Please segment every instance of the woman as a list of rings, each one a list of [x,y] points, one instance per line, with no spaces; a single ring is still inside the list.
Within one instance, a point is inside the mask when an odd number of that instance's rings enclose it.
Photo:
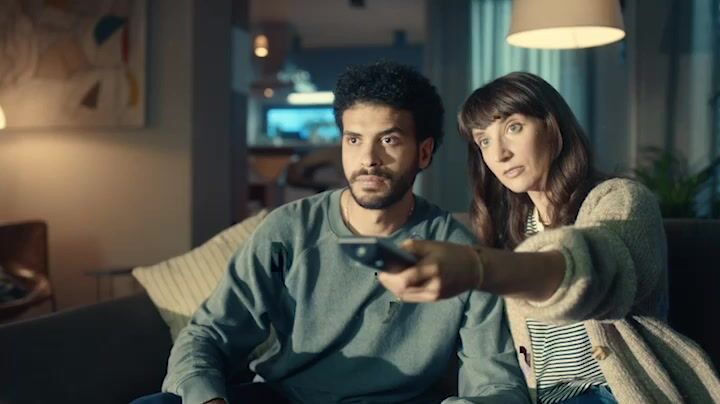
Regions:
[[[581,128],[562,96],[543,79],[528,73],[512,73],[477,89],[465,102],[458,117],[461,134],[468,142],[474,196],[471,211],[471,224],[485,246],[476,248],[425,241],[408,241],[402,246],[420,257],[419,264],[398,273],[381,273],[378,280],[405,302],[426,302],[448,297],[473,288],[505,296],[508,316],[520,362],[532,395],[541,403],[569,403],[720,402],[720,384],[709,360],[694,343],[665,326],[667,303],[666,243],[659,208],[650,190],[628,179],[603,179],[593,170],[588,145]]]

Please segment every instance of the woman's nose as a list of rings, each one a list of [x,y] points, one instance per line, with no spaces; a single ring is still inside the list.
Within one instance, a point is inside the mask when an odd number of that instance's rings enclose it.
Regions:
[[[501,141],[496,142],[495,147],[492,147],[492,153],[491,157],[493,161],[500,162],[504,162],[509,160],[513,155],[513,154],[505,142],[501,140]]]

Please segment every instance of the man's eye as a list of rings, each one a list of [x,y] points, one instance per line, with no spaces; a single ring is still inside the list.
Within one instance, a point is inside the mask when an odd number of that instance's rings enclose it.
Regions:
[[[350,144],[355,144],[359,143],[359,139],[356,137],[352,136],[348,136],[347,138],[347,142]]]
[[[391,144],[389,145],[395,144],[397,143],[397,139],[395,139],[395,137],[388,136],[381,139],[384,144]]]
[[[520,132],[521,131],[523,127],[522,125],[518,123],[513,123],[515,124],[511,124],[508,128],[508,132],[515,134]]]

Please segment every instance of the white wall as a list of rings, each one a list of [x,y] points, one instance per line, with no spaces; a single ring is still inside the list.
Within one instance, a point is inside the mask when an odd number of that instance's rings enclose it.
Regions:
[[[192,2],[188,0],[150,0],[148,13],[147,122],[143,129],[0,131],[0,222],[37,218],[46,220],[49,226],[50,270],[60,306],[65,307],[89,303],[95,299],[95,280],[85,275],[85,271],[110,267],[149,264],[188,250],[191,244],[191,66]]]

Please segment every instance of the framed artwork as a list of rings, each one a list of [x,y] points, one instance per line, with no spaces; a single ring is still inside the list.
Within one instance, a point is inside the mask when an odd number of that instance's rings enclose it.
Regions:
[[[5,112],[7,128],[90,127],[139,127],[144,125],[146,96],[145,88],[147,0],[1,0],[0,5],[0,105]]]

